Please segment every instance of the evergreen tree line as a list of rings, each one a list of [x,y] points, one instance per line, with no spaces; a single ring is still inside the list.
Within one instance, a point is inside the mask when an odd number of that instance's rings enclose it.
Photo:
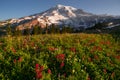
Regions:
[[[70,26],[64,26],[66,25],[60,26],[56,25],[52,24],[53,25],[47,26],[44,28],[42,28],[42,27],[38,25],[32,26],[32,28],[28,29],[30,28],[27,28],[23,30],[17,30],[14,28],[13,28],[9,25],[6,30],[6,34],[9,35],[17,36],[22,35],[32,35],[45,34],[56,34],[69,33],[73,33],[74,31],[72,27]]]
[[[12,27],[9,25],[11,24],[7,25],[6,34],[9,35],[14,35],[12,36],[17,35],[15,36],[23,35],[31,35],[46,34],[55,34],[70,33],[76,33],[83,32],[84,29],[76,29],[71,26],[67,25],[69,26],[63,25],[60,26],[53,24],[49,26],[45,25],[47,26],[44,28],[43,28],[39,25],[32,26],[32,28],[28,29],[30,28],[27,28],[23,30],[15,30],[17,29]],[[107,27],[107,23],[98,23],[96,24],[92,27],[86,29],[86,30],[99,29],[105,29],[103,28]]]

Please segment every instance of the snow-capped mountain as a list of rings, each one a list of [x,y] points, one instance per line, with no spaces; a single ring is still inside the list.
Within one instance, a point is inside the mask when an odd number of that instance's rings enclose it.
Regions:
[[[107,15],[97,15],[83,11],[82,9],[78,9],[70,6],[58,5],[56,6],[51,8],[41,13],[36,14],[24,17],[17,19],[12,19],[5,21],[0,25],[4,25],[8,23],[12,24],[12,25],[17,27],[22,30],[23,29],[25,29],[27,27],[31,28],[31,26],[38,25],[40,25],[42,27],[46,27],[44,26],[53,24],[60,25],[71,25],[73,27],[83,27],[85,28],[93,26],[96,23],[101,22],[113,19],[114,17],[115,19],[115,17]]]

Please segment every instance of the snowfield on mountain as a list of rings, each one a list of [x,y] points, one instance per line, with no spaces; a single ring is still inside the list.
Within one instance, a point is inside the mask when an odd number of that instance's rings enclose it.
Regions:
[[[9,23],[22,29],[25,29],[22,27],[27,26],[29,26],[31,29],[31,26],[40,25],[42,27],[46,27],[46,25],[56,24],[57,25],[69,25],[73,27],[82,27],[87,28],[92,26],[99,22],[110,21],[108,20],[116,19],[116,17],[111,15],[98,15],[87,12],[83,11],[85,10],[75,8],[70,6],[58,5],[56,5],[56,6],[49,9],[43,12],[36,14],[24,17],[17,19],[12,19],[8,20],[1,24],[3,25],[7,23]]]

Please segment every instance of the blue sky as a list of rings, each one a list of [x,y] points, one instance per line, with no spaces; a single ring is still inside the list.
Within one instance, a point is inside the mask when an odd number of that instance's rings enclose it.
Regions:
[[[97,14],[105,14],[120,15],[120,0],[0,0],[0,20],[5,20],[11,18],[18,18],[30,15],[32,14],[39,13],[48,9],[58,4],[66,5],[71,6],[85,10],[85,11]]]

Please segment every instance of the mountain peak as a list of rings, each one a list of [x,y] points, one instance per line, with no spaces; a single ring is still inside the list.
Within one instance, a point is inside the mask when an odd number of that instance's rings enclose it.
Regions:
[[[59,4],[55,6],[57,7],[55,8],[62,9],[67,9],[76,10],[78,9],[70,6],[68,6]]]
[[[75,8],[71,6],[67,6],[59,4],[41,13],[36,14],[24,17],[17,19],[13,19],[9,20],[9,23],[13,24],[15,26],[20,26],[22,30],[24,27],[22,25],[26,26],[30,26],[33,25],[31,26],[40,25],[41,27],[45,27],[47,23],[49,25],[53,24],[60,25],[66,24],[64,25],[69,25],[69,24],[73,26],[74,27],[83,27],[83,25],[86,29],[86,27],[90,27],[91,26],[97,22],[98,22],[102,21],[101,22],[106,20],[110,18],[109,17],[105,15],[106,16],[97,15],[86,12],[84,10]],[[5,22],[1,24],[3,25],[7,24],[8,21],[7,20],[5,24]]]
[[[62,7],[66,7],[63,5],[59,4],[57,5],[56,6],[56,7],[61,8]]]

